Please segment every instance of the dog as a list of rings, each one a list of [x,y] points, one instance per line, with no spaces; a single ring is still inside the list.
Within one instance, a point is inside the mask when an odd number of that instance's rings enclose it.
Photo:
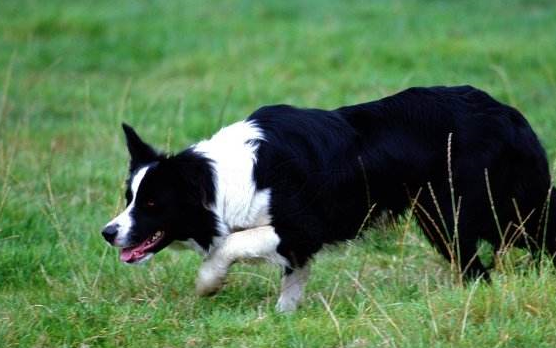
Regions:
[[[281,291],[276,307],[280,311],[294,311],[300,303],[309,274],[311,258],[325,245],[355,238],[366,220],[371,221],[385,212],[397,216],[411,209],[426,237],[447,260],[454,261],[454,250],[462,274],[467,278],[488,277],[488,271],[477,256],[477,243],[481,240],[491,243],[495,253],[508,244],[529,248],[535,253],[545,252],[552,256],[556,250],[555,202],[546,154],[533,130],[519,111],[497,101],[483,91],[470,86],[410,88],[377,101],[330,110],[302,109],[286,105],[264,106],[244,120],[223,128],[213,136],[173,155],[164,154],[143,141],[130,126],[123,124],[130,160],[126,194],[127,208],[104,227],[102,235],[112,245],[120,248],[120,260],[127,263],[142,263],[169,245],[188,244],[205,255],[196,280],[196,292],[201,295],[215,294],[222,287],[229,267],[236,261],[244,259],[262,259],[284,267]]]

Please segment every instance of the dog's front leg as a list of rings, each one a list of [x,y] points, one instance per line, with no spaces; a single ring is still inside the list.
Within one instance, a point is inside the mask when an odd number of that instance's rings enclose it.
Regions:
[[[272,226],[263,226],[232,233],[226,237],[222,243],[212,251],[200,267],[196,284],[196,291],[199,295],[204,296],[210,295],[216,293],[222,287],[229,268],[234,262],[243,259],[264,259],[284,266],[288,266],[287,260],[276,251],[280,241],[279,237]]]

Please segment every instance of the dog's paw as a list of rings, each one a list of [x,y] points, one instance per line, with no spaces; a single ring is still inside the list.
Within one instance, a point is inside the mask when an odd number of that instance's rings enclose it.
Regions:
[[[202,282],[197,281],[196,288],[196,295],[206,297],[214,295],[223,287],[223,282],[219,283],[214,282],[210,284],[200,283]]]
[[[294,312],[297,308],[299,303],[299,299],[295,299],[290,297],[282,296],[280,296],[275,306],[276,311],[282,313],[289,313]]]
[[[196,291],[197,295],[202,296],[210,296],[215,294],[222,288],[224,284],[225,274],[221,274],[221,272],[216,272],[216,270],[209,265],[203,265],[199,271],[198,276],[196,282]]]

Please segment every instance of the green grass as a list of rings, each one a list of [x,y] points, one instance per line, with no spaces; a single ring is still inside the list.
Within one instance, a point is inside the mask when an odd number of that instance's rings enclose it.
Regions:
[[[266,1],[26,1],[4,0],[0,5],[0,290],[0,347],[12,347],[556,347],[556,274],[551,267],[532,268],[526,253],[514,252],[494,274],[492,285],[458,285],[449,267],[424,240],[413,223],[405,235],[402,226],[371,230],[366,240],[324,251],[317,259],[303,306],[292,316],[274,313],[280,272],[271,266],[234,265],[227,287],[216,297],[199,299],[193,295],[195,273],[201,259],[192,253],[162,252],[145,267],[129,267],[118,262],[115,250],[105,246],[98,230],[121,207],[127,157],[119,124],[124,120],[135,126],[145,138],[165,149],[178,150],[212,133],[220,126],[243,118],[262,104],[282,103],[328,108],[375,99],[413,85],[472,84],[517,107],[525,113],[547,149],[551,162],[556,154],[556,5],[551,1],[344,1]]]

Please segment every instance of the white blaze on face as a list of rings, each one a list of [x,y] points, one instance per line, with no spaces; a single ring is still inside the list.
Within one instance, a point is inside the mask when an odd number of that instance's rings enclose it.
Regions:
[[[124,247],[128,246],[129,242],[129,237],[132,227],[134,223],[131,213],[134,208],[137,194],[140,184],[144,177],[147,171],[151,167],[146,166],[139,169],[136,173],[131,179],[131,183],[130,187],[132,196],[130,204],[126,208],[125,210],[107,224],[106,226],[112,225],[116,225],[118,229],[117,235],[114,241],[114,246]]]

